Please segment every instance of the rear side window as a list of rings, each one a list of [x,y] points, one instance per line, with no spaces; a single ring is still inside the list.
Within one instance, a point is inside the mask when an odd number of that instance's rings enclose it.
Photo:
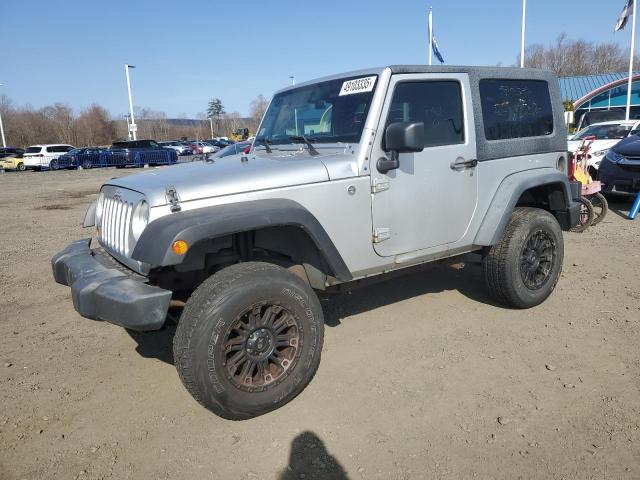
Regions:
[[[399,122],[423,122],[425,131],[425,147],[431,147],[464,143],[464,131],[462,97],[460,84],[456,81],[427,81],[423,82],[403,82],[396,85],[387,121],[387,127],[390,123]]]
[[[485,135],[487,140],[498,140],[531,137],[547,136],[553,134],[553,114],[547,81],[534,80],[482,79],[479,83]]]
[[[25,153],[40,153],[42,147],[28,147],[25,151]]]

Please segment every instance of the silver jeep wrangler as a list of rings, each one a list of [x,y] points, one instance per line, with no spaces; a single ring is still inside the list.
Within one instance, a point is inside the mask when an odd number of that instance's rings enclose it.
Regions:
[[[563,231],[577,224],[579,185],[567,182],[567,143],[558,81],[549,71],[503,68],[393,66],[333,76],[283,89],[274,95],[249,154],[173,166],[108,181],[87,213],[84,226],[95,226],[98,245],[91,249],[91,238],[74,242],[52,259],[54,280],[71,288],[74,307],[82,316],[142,331],[162,328],[170,307],[182,308],[174,340],[175,365],[186,388],[200,403],[224,418],[242,419],[264,414],[289,402],[309,383],[318,367],[323,343],[323,312],[315,292],[336,290],[336,285],[474,251],[482,254],[485,283],[497,300],[509,308],[531,308],[550,296],[560,276],[563,260]]]

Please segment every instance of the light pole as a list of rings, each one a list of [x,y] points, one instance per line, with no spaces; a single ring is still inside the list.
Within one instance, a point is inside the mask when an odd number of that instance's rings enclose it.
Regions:
[[[290,77],[292,83],[290,84],[295,85],[295,76],[289,76],[289,79]]]
[[[521,38],[521,44],[520,67],[524,69],[525,59],[525,39],[526,17],[526,0],[522,0],[522,15]]]
[[[127,132],[128,140],[131,140],[131,134],[129,118],[129,114],[126,114],[122,116],[125,118],[127,126]]]
[[[6,148],[6,142],[3,124],[2,122],[2,118],[1,111],[0,112],[0,133],[2,138],[3,146],[4,147]],[[0,83],[0,86],[4,86],[4,84]]]
[[[213,139],[214,138],[213,123],[212,117],[208,117],[208,118],[210,125],[211,139]]]
[[[130,131],[132,135],[134,141],[137,140],[137,126],[134,119],[133,106],[131,90],[131,86],[130,82],[129,71],[130,68],[137,68],[132,65],[125,64],[125,69],[127,84],[129,104],[131,122],[129,126]]]

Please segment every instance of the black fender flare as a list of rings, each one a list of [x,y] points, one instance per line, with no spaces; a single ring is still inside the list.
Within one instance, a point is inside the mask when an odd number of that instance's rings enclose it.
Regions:
[[[569,181],[566,175],[552,168],[529,170],[515,173],[505,178],[499,186],[492,200],[474,240],[474,244],[485,246],[495,245],[501,237],[503,233],[520,196],[527,190],[536,187],[548,185],[561,185],[562,195],[558,200],[561,205],[556,205],[556,217],[572,209],[574,195]],[[568,225],[571,221],[567,219],[567,225],[562,226],[566,230],[574,225]]]
[[[155,267],[171,266],[182,263],[184,257],[173,252],[171,246],[177,240],[185,240],[190,247],[200,241],[267,227],[288,226],[296,226],[302,228],[315,244],[331,270],[330,274],[341,281],[348,281],[352,279],[351,273],[329,236],[315,216],[297,202],[286,199],[267,199],[218,205],[173,213],[154,220],[144,229],[132,253],[132,258]]]

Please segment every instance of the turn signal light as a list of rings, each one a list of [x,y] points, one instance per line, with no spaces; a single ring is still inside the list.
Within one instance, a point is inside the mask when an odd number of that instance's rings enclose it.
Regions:
[[[172,243],[172,251],[178,255],[184,255],[187,251],[189,247],[186,241],[182,240],[178,240]]]

